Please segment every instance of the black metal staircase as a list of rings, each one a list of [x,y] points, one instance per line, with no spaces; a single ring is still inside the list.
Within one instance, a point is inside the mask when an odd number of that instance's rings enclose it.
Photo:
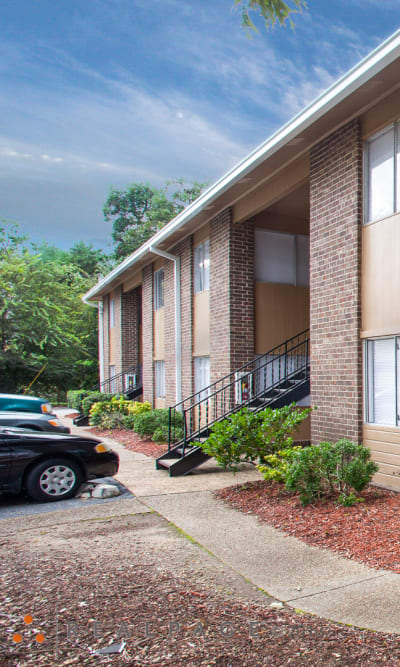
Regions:
[[[143,393],[142,378],[142,372],[141,365],[140,365],[130,367],[123,372],[113,376],[95,386],[92,390],[107,393],[123,394],[130,400],[137,398]]]
[[[169,433],[168,450],[156,460],[156,469],[168,469],[170,476],[177,476],[186,474],[209,458],[199,445],[208,438],[212,425],[227,418],[244,407],[256,412],[260,411],[268,406],[276,408],[298,401],[308,395],[310,390],[309,373],[309,330],[307,329],[261,356],[254,359],[238,369],[190,396],[169,409]],[[183,418],[183,437],[178,437],[182,429]]]

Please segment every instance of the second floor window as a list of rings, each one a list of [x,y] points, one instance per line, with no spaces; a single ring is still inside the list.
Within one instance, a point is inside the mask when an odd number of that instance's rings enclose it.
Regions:
[[[164,305],[164,270],[162,269],[155,272],[154,275],[154,310],[160,310]]]
[[[109,303],[109,325],[112,329],[115,325],[115,300],[116,299],[112,298]]]
[[[365,222],[377,220],[391,215],[400,210],[400,148],[399,144],[400,132],[400,127],[398,121],[368,140],[365,146],[366,195],[365,200]]]
[[[209,240],[207,240],[194,248],[194,292],[197,293],[204,291],[209,290],[209,269],[210,265],[209,248]]]

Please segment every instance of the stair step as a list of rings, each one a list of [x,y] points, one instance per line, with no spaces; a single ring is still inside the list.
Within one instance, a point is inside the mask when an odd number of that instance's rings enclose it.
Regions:
[[[176,458],[174,458],[162,459],[158,461],[158,464],[163,467],[168,469],[175,463],[181,459],[178,457]]]

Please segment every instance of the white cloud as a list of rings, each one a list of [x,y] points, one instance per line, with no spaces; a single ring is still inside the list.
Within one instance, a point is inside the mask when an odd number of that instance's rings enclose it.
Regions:
[[[64,162],[64,159],[61,157],[53,157],[46,154],[43,154],[39,157],[43,160],[49,162],[55,163],[59,163]]]

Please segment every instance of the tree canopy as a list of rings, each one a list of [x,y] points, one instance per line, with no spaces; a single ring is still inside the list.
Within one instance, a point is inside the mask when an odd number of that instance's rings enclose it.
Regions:
[[[63,390],[71,387],[93,385],[98,379],[97,344],[97,315],[96,310],[83,304],[81,297],[94,283],[96,274],[104,261],[104,254],[80,242],[70,250],[64,251],[52,246],[28,244],[26,237],[20,236],[15,226],[5,224],[0,229],[0,391],[22,391],[43,367],[44,369],[34,390],[57,388]]]
[[[242,13],[242,26],[246,29],[257,30],[249,15],[253,11],[257,13],[264,19],[267,26],[275,25],[277,21],[282,26],[288,21],[293,27],[293,22],[291,16],[294,13],[301,11],[307,7],[305,0],[289,0],[289,3],[282,0],[235,0],[235,6],[240,6]]]
[[[132,183],[125,191],[112,187],[103,210],[106,221],[112,222],[112,237],[115,248],[115,257],[120,260],[135,251],[163,226],[178,214],[198,197],[206,186],[197,182],[187,183],[182,179],[170,181],[162,188],[156,188],[147,184],[139,183]]]

